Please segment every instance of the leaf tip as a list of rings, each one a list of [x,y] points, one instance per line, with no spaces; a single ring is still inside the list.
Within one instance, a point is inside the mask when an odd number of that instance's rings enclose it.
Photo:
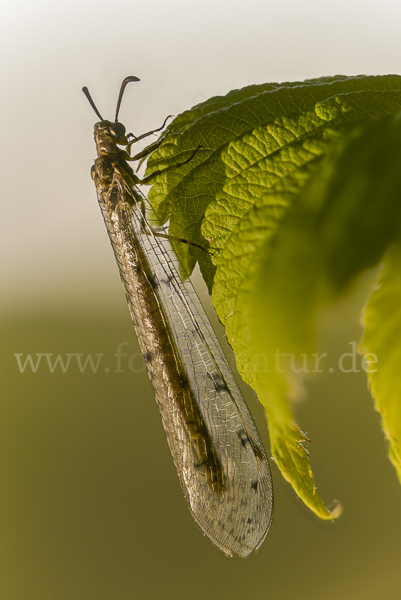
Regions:
[[[343,506],[341,502],[336,500],[334,508],[330,511],[329,510],[327,519],[332,520],[336,519],[341,516],[341,515],[343,511]]]

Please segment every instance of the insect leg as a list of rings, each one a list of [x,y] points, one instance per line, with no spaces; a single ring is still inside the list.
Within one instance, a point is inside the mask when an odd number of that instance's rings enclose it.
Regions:
[[[173,118],[173,115],[168,115],[165,120],[161,127],[158,128],[145,133],[139,136],[138,137],[131,133],[127,134],[127,137],[133,137],[133,140],[128,143],[127,148],[129,151],[133,144],[142,139],[160,131],[165,127],[166,123],[169,118]]]
[[[194,151],[189,158],[181,162],[163,169],[157,170],[149,174],[149,175],[138,181],[138,183],[147,185],[151,181],[157,176],[171,170],[176,169],[188,163],[193,159],[195,155],[202,146],[200,144]]]
[[[210,255],[214,255],[215,254],[211,252],[202,246],[196,243],[190,241],[183,238],[180,238],[169,234],[165,234],[161,233],[156,230],[154,230],[154,235],[158,237],[161,237],[168,240],[173,241],[184,243],[198,248]]]

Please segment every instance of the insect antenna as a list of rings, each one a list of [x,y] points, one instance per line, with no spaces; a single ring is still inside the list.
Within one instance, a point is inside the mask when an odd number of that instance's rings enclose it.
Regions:
[[[94,111],[101,121],[104,121],[103,117],[100,114],[91,96],[87,87],[85,85],[82,89],[83,92],[87,98],[90,104]]]
[[[123,95],[126,87],[129,82],[135,82],[140,81],[140,79],[134,76],[128,76],[122,82],[119,94],[116,108],[115,121],[116,123],[118,120],[118,115],[120,108]]]

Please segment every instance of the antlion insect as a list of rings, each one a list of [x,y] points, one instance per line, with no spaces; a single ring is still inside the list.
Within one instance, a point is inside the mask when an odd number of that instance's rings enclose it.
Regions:
[[[180,279],[178,260],[168,242],[153,230],[146,218],[146,199],[137,186],[148,183],[162,172],[181,166],[192,160],[197,148],[187,160],[167,169],[156,171],[141,180],[137,177],[128,163],[147,156],[146,150],[131,158],[130,151],[132,144],[155,132],[149,132],[137,137],[126,133],[125,127],[118,121],[119,109],[126,84],[140,80],[136,77],[127,77],[121,85],[114,122],[103,120],[87,89],[82,89],[101,122],[95,123],[94,134],[98,156],[91,171],[95,184],[99,203],[118,266],[128,305],[151,381],[171,452],[182,488],[194,519],[215,545],[228,555],[246,556],[262,544],[272,523],[273,493],[268,461],[257,429],[210,323],[190,281]]]

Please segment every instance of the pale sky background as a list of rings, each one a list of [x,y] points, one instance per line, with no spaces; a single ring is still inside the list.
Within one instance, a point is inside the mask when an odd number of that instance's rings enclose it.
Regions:
[[[61,303],[67,307],[91,305],[96,294],[105,294],[105,283],[115,266],[103,228],[89,171],[94,157],[93,124],[97,120],[81,91],[83,84],[88,86],[103,116],[112,120],[120,81],[132,73],[142,80],[126,93],[120,117],[129,130],[138,134],[160,125],[168,114],[176,114],[214,95],[222,95],[233,89],[256,83],[297,80],[335,74],[384,74],[401,72],[401,3],[397,0],[340,0],[336,2],[282,0],[278,1],[249,0],[244,3],[221,0],[196,2],[192,0],[87,1],[51,2],[47,0],[13,2],[7,0],[1,4],[0,45],[2,64],[0,110],[2,117],[1,164],[2,168],[1,303],[2,308],[23,308],[28,300],[31,308]]]

